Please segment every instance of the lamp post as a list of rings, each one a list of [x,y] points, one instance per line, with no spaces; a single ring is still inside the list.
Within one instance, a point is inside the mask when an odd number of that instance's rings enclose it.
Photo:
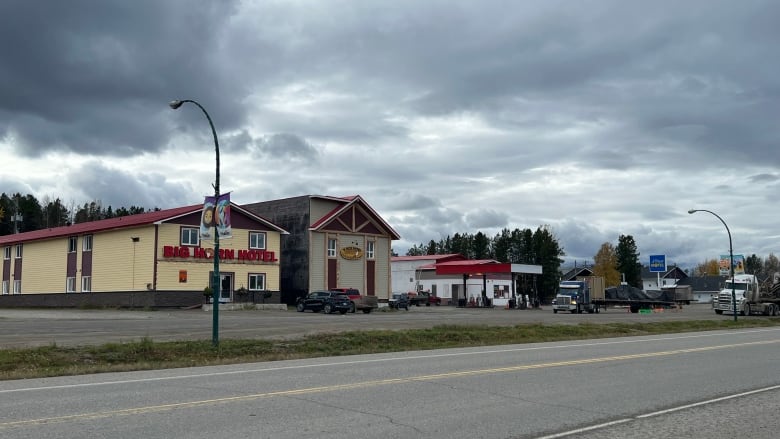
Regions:
[[[732,306],[734,318],[735,323],[737,321],[737,317],[736,296],[735,290],[734,265],[732,239],[730,231],[726,223],[720,216],[713,212],[709,210],[701,209],[692,209],[687,212],[690,214],[697,212],[706,212],[711,214],[720,220],[726,229],[728,235],[729,241],[730,270],[731,281],[732,285]]]
[[[214,262],[213,269],[212,292],[213,310],[212,335],[212,342],[214,346],[218,346],[219,342],[219,299],[221,287],[219,268],[219,233],[215,229],[214,238],[214,254],[213,258]],[[216,159],[216,175],[215,182],[213,186],[215,191],[215,204],[219,198],[220,194],[219,182],[220,180],[220,168],[219,145],[215,127],[208,113],[202,105],[193,100],[186,99],[184,100],[175,100],[170,102],[169,106],[175,110],[179,108],[185,103],[191,103],[197,106],[203,113],[206,117],[210,126],[212,133],[215,147]]]

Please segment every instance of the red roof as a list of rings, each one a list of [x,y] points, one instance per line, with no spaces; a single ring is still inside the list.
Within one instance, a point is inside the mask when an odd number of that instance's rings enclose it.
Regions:
[[[498,264],[499,262],[495,260],[491,259],[483,259],[481,260],[467,260],[451,261],[447,261],[441,262],[436,265],[440,266],[468,266],[490,264]]]
[[[437,261],[444,260],[462,260],[466,258],[460,254],[444,254],[442,255],[432,255],[410,256],[396,256],[391,258],[391,261],[404,261],[427,260],[433,260]]]
[[[15,234],[0,236],[0,245],[10,245],[25,242],[100,232],[119,229],[149,225],[170,220],[202,210],[203,204],[193,205],[138,214],[95,221],[73,224],[73,225],[39,230]],[[284,234],[288,234],[284,230],[266,220],[231,203],[231,209],[236,209],[268,225]]]

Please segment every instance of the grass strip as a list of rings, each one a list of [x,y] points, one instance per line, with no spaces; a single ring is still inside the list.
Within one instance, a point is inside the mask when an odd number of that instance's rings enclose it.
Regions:
[[[470,326],[444,325],[426,329],[352,331],[313,335],[283,341],[235,339],[223,339],[216,348],[209,340],[166,342],[156,342],[149,338],[123,343],[112,343],[95,346],[62,347],[53,345],[43,347],[0,350],[0,380],[22,379],[83,374],[273,361],[306,358],[462,347],[515,344],[660,334],[773,326],[780,325],[778,319],[752,318],[735,322],[730,320],[714,321],[710,320],[692,321],[563,325],[527,324],[512,326]]]

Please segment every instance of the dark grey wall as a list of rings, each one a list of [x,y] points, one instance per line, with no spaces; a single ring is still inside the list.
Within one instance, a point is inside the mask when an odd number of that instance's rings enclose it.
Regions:
[[[134,291],[132,292],[70,293],[0,295],[0,308],[88,308],[92,307],[101,308],[182,308],[195,307],[204,303],[203,291]],[[272,290],[270,297],[264,298],[261,292],[251,292],[241,298],[234,292],[234,303],[282,303],[280,292]]]
[[[278,200],[248,204],[241,207],[272,222],[286,230],[290,235],[281,235],[281,245],[280,286],[282,303],[294,304],[297,297],[305,295],[309,288],[309,250],[308,231],[310,224],[310,197],[308,195]]]
[[[127,308],[158,308],[175,307],[180,308],[199,305],[203,303],[203,295],[201,291],[139,291],[135,292],[78,293],[67,294],[63,293],[39,294],[0,295],[0,308],[17,308],[21,307],[46,308],[112,307]]]

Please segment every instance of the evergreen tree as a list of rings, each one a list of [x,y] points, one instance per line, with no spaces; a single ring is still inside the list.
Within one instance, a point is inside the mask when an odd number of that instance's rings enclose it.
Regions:
[[[462,255],[468,259],[473,259],[472,252],[470,248],[471,244],[468,235],[462,235],[458,233],[454,234],[451,240],[452,245],[451,252],[454,253],[458,253]]]
[[[755,275],[762,278],[766,275],[763,271],[763,262],[761,258],[754,254],[753,254],[745,259],[745,269],[746,273]]]
[[[438,254],[437,251],[437,245],[435,241],[434,240],[430,240],[427,248],[426,249],[426,255],[434,255]]]
[[[620,273],[625,276],[625,280],[628,284],[637,288],[642,288],[641,271],[641,265],[639,261],[639,254],[634,238],[630,235],[620,235],[618,245],[616,249],[617,264],[617,268]]]
[[[420,246],[414,245],[407,251],[406,256],[421,256],[425,254],[423,250],[423,246],[421,242]]]
[[[538,228],[533,234],[534,251],[536,255],[536,260],[532,263],[542,266],[542,275],[538,276],[536,291],[540,300],[546,301],[554,297],[557,290],[560,277],[560,268],[563,261],[560,257],[566,255],[557,240],[551,232],[548,226]]]
[[[501,232],[494,237],[492,245],[495,259],[501,262],[510,262],[510,250],[512,246],[512,235],[508,228],[504,228]]]
[[[490,239],[483,233],[480,231],[473,236],[472,240],[473,258],[476,259],[490,259],[491,257]]]

